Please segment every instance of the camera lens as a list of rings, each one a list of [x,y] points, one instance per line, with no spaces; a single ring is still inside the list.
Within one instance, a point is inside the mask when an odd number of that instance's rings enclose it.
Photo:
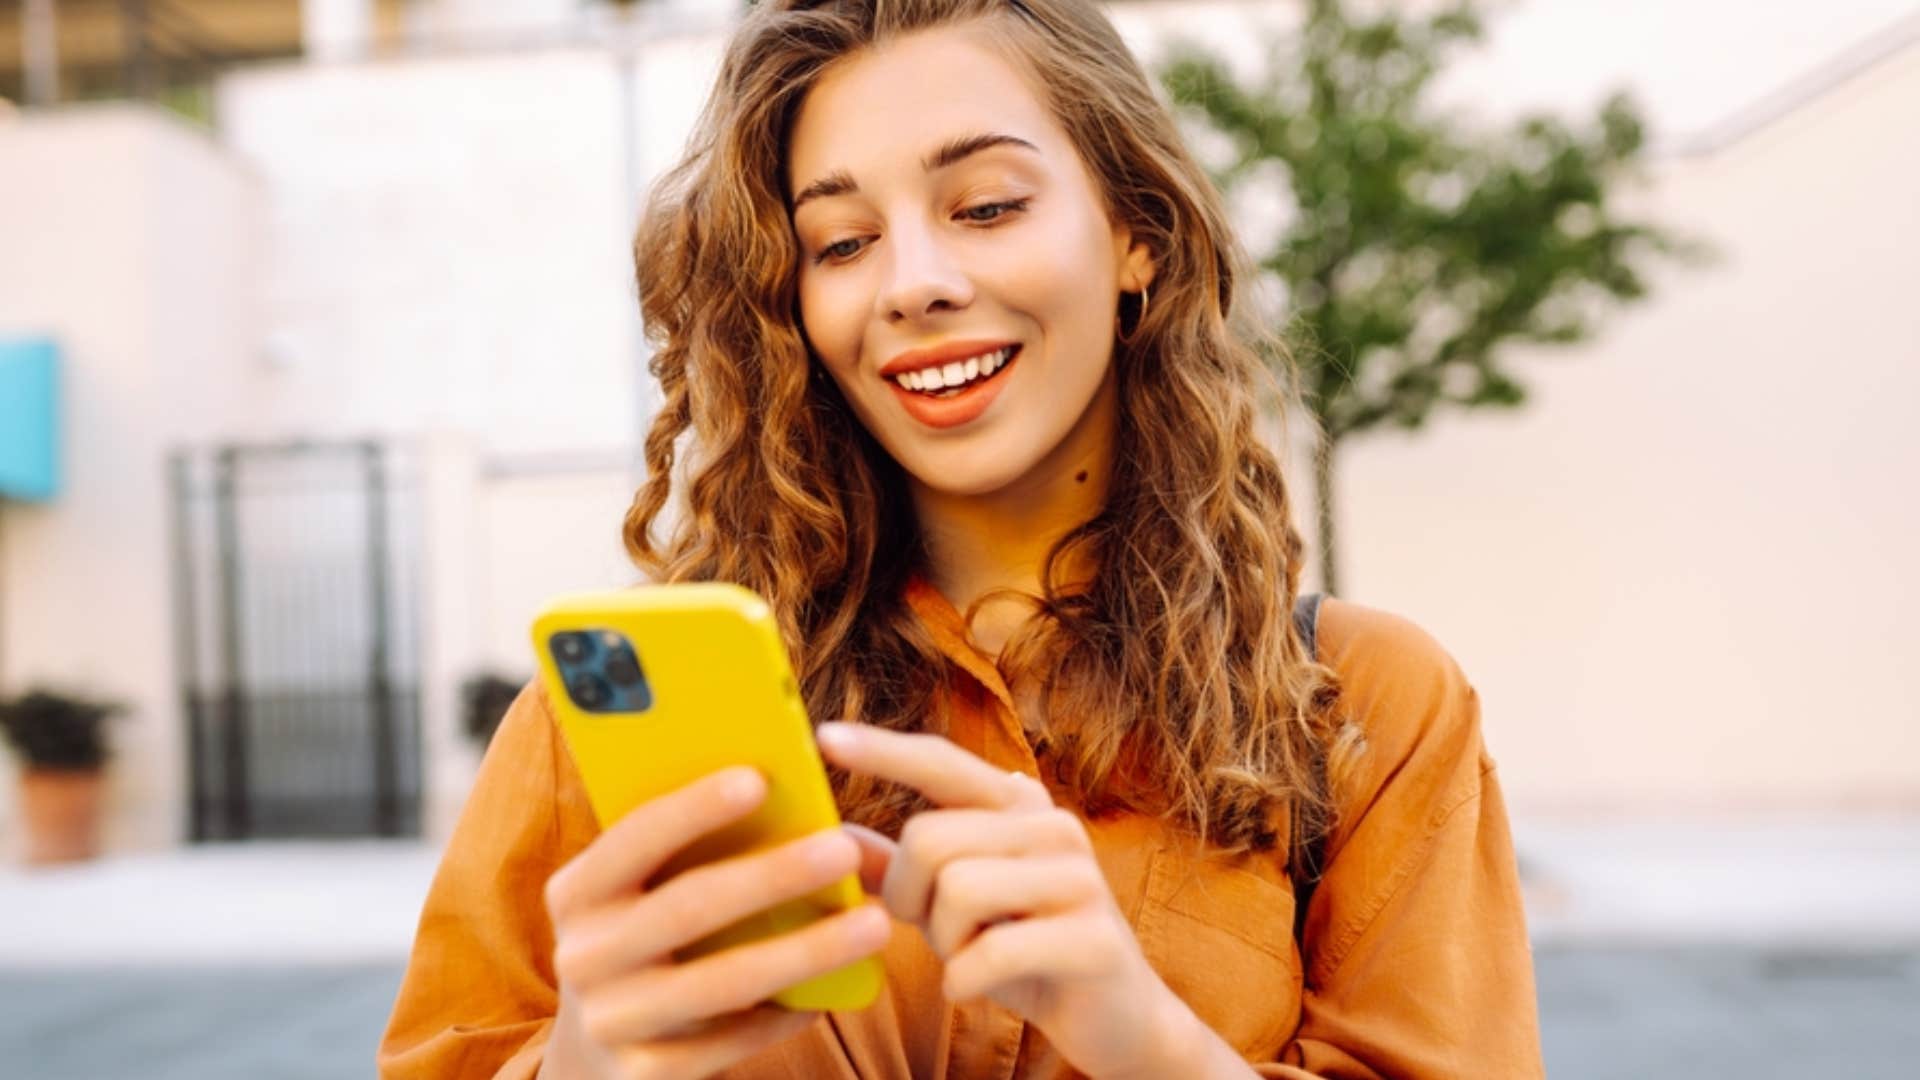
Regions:
[[[604,666],[604,671],[607,677],[614,685],[625,687],[632,686],[641,681],[641,673],[635,657],[621,651],[609,657]]]
[[[587,634],[576,632],[567,632],[554,635],[551,642],[551,647],[556,657],[564,663],[581,663],[592,653],[592,645]]]
[[[612,692],[603,679],[589,673],[575,676],[568,684],[569,692],[577,704],[588,709],[594,709],[606,704],[611,698]]]

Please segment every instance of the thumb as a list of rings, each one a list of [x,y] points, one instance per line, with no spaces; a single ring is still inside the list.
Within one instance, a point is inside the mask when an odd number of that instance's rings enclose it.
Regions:
[[[887,871],[898,848],[897,843],[875,830],[858,824],[844,823],[841,828],[856,840],[861,852],[859,874],[863,888],[870,895],[879,895]]]

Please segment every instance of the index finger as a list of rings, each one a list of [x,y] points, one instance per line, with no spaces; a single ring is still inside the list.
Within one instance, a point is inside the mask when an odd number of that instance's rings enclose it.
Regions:
[[[602,835],[549,878],[544,890],[549,915],[555,922],[582,909],[637,891],[673,854],[698,837],[746,815],[766,797],[766,781],[751,767],[732,767],[715,772],[641,804],[610,825]]]
[[[824,754],[844,768],[894,781],[919,791],[939,807],[1002,809],[1053,805],[1043,786],[1023,775],[999,769],[942,736],[934,734],[904,733],[870,726],[829,722],[818,725],[817,739]]]

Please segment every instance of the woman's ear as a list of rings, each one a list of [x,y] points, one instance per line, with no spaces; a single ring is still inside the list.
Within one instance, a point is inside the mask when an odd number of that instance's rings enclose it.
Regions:
[[[1135,240],[1131,229],[1123,225],[1115,227],[1115,251],[1118,262],[1118,279],[1120,292],[1139,292],[1151,285],[1155,271],[1150,246],[1143,240]]]

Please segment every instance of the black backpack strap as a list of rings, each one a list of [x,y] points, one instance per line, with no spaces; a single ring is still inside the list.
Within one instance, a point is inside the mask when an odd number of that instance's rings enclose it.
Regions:
[[[1308,656],[1317,658],[1317,617],[1323,598],[1322,594],[1314,593],[1299,596],[1294,607],[1293,616],[1296,629],[1302,641],[1304,650]]]
[[[1297,862],[1308,871],[1292,882],[1295,896],[1294,933],[1296,944],[1302,942],[1307,910],[1323,869],[1325,835],[1302,838],[1301,815],[1294,813],[1289,815],[1291,824],[1289,871],[1297,864],[1291,856],[1298,851],[1303,857]],[[1298,596],[1293,613],[1293,619],[1307,656],[1317,659],[1317,619],[1323,596],[1317,593]],[[1324,748],[1316,745],[1310,758],[1313,784],[1318,791],[1326,787]]]

